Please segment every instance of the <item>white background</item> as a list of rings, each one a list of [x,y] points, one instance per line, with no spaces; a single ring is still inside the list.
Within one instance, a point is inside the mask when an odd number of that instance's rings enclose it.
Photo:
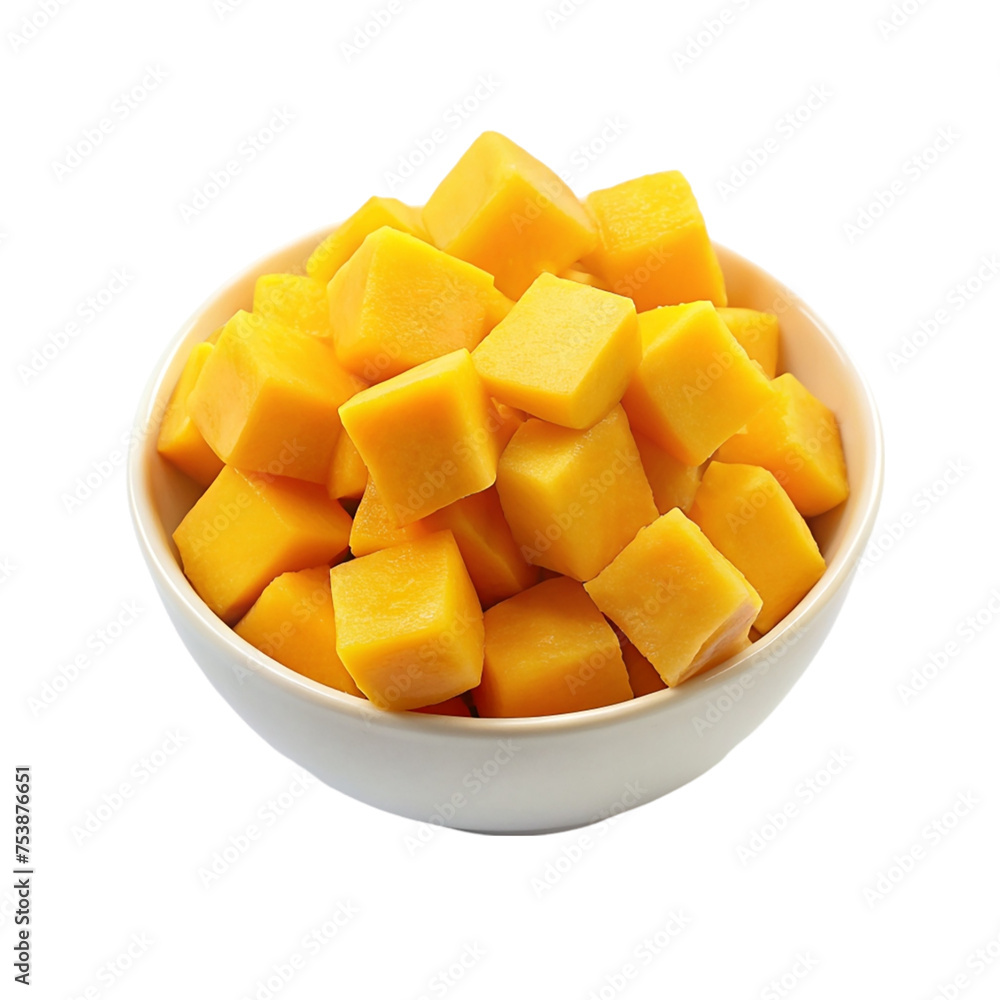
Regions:
[[[978,948],[1000,955],[997,621],[997,281],[966,283],[1000,250],[997,121],[999,8],[986,0],[907,0],[892,29],[892,0],[572,3],[542,0],[402,2],[363,52],[343,48],[382,2],[70,0],[27,42],[12,37],[42,4],[5,0],[0,18],[0,290],[2,294],[0,604],[4,633],[0,801],[9,815],[14,764],[34,765],[34,987],[39,997],[590,997],[828,997],[991,997],[1000,991],[1000,966],[977,961]],[[649,171],[678,167],[692,180],[713,236],[779,276],[829,322],[873,385],[886,429],[888,462],[879,558],[864,566],[836,629],[806,675],[768,722],[715,769],[686,788],[594,830],[531,838],[492,838],[434,830],[378,812],[314,783],[278,818],[266,804],[297,785],[295,768],[265,745],[213,692],[172,631],[139,558],[126,511],[122,455],[144,380],[175,330],[209,293],[257,257],[350,213],[373,192],[420,203],[469,142],[487,127],[501,130],[566,175],[580,193]],[[220,879],[206,886],[198,871],[253,822],[264,833]],[[208,207],[185,220],[182,209],[232,159],[241,168]],[[30,379],[20,367],[73,320],[78,332]],[[12,893],[0,882],[4,995],[11,977]],[[32,701],[82,652],[90,664],[46,706]],[[75,168],[55,167],[103,117],[112,127]],[[953,655],[918,695],[900,688],[949,642]],[[441,140],[402,183],[389,175],[437,128]],[[278,110],[293,120],[251,159],[246,147]],[[85,305],[119,270],[128,282],[97,315]],[[130,109],[116,100],[153,70],[166,77]],[[674,914],[685,925],[655,957],[644,945]],[[141,610],[110,646],[99,634],[129,603]],[[86,822],[124,782],[131,793],[106,823]],[[304,941],[342,906],[352,914],[332,939]],[[71,504],[78,479],[97,472],[91,496]],[[630,961],[639,973],[619,991],[608,985]],[[690,40],[725,8],[732,14],[711,33]],[[872,201],[880,217],[849,231]],[[832,777],[825,767],[836,754],[850,762]],[[768,817],[792,814],[776,837]],[[936,337],[919,331],[940,310]],[[462,979],[447,971],[465,953]]]

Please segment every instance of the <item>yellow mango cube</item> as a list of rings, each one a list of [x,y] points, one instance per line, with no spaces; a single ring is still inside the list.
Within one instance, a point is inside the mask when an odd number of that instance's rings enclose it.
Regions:
[[[634,697],[638,697],[666,689],[664,682],[652,664],[626,639],[622,639],[621,644],[622,657],[627,670],[630,687]]]
[[[323,487],[296,480],[241,472],[227,465],[185,516],[173,534],[184,572],[194,589],[215,614],[231,625],[244,615],[272,579],[283,573],[330,563],[346,554],[351,520],[343,507],[328,498]]]
[[[661,515],[676,506],[687,514],[702,477],[702,467],[685,465],[643,434],[633,430],[633,436],[640,455],[646,476],[651,488],[657,509]]]
[[[481,717],[525,717],[561,714],[606,706],[631,699],[632,694],[617,637],[579,583],[561,576],[541,583],[491,608],[485,613],[485,655],[481,684],[473,692],[473,700]]]
[[[495,288],[491,274],[441,251],[413,236],[385,226],[370,235],[328,285],[329,315],[336,331],[335,342],[338,360],[349,370],[371,382],[379,382],[429,360],[462,348],[471,351],[508,311],[511,303]]]
[[[709,301],[655,309],[638,315],[643,354],[622,401],[631,425],[687,466],[699,466],[762,407],[772,394],[770,382],[739,345]]]
[[[188,405],[189,397],[213,348],[211,343],[198,343],[189,355],[163,416],[157,441],[157,452],[201,486],[208,486],[223,468],[223,462],[211,449],[190,417]]]
[[[446,531],[367,555],[332,568],[330,579],[337,631],[337,652],[361,690],[378,709],[401,711],[436,705],[476,686],[481,678],[483,659],[483,616],[476,594],[452,534]]]
[[[607,291],[611,291],[603,280],[596,275],[584,269],[577,264],[569,267],[560,272],[558,276],[562,278]]]
[[[653,664],[664,683],[671,687],[728,657],[744,642],[763,602],[736,567],[717,551],[698,527],[676,507],[642,530],[602,572],[584,586],[600,610],[614,622],[645,658]]]
[[[551,423],[582,430],[598,422],[619,402],[641,358],[641,344],[634,305],[629,299],[546,273],[539,276],[506,316],[473,351],[472,358],[480,375],[493,397]]]
[[[358,249],[368,235],[383,227],[389,227],[422,239],[428,238],[421,219],[421,209],[409,206],[394,198],[372,197],[353,215],[322,241],[309,258],[306,265],[307,275],[326,286],[340,268]]]
[[[340,414],[344,427],[357,448],[382,499],[398,525],[409,524],[467,495],[489,488],[495,482],[498,451],[496,432],[490,418],[490,400],[465,349],[432,360],[358,393],[341,407]]]
[[[356,558],[379,550],[422,538],[431,533],[423,520],[414,521],[403,526],[398,526],[388,508],[379,496],[375,482],[370,477],[353,519],[349,543],[351,552]]]
[[[743,574],[762,599],[763,605],[754,625],[760,633],[766,633],[792,610],[824,573],[825,561],[808,526],[772,473],[758,466],[713,462],[708,465],[691,509],[690,517],[702,530],[711,543]]]
[[[612,291],[631,297],[641,312],[660,306],[706,300],[722,307],[727,304],[723,274],[707,232],[701,211],[686,179],[677,170],[643,176],[590,194],[585,205],[596,222],[599,238],[598,246],[581,260],[583,267],[601,277]]]
[[[586,431],[572,430],[531,418],[518,429],[500,458],[496,487],[506,518],[526,560],[584,582],[597,575],[634,537],[641,527],[654,521],[658,514],[624,410],[618,405],[602,421]]]
[[[749,419],[745,427],[722,444],[715,457],[722,462],[759,465],[773,473],[803,517],[815,516],[835,507],[847,499],[849,492],[846,464],[836,416],[791,374],[786,372],[772,382],[774,392],[769,401]]]
[[[292,274],[269,274],[260,276],[256,281],[253,300],[253,313],[301,332],[330,340],[333,334],[330,319],[325,284],[307,276]]]
[[[227,323],[209,357],[189,398],[190,415],[212,450],[227,463],[241,469],[325,483],[340,428],[338,408],[365,384],[339,367],[331,344],[259,316],[240,311]]]
[[[780,345],[780,329],[778,317],[774,314],[745,308],[718,308],[718,314],[751,359],[759,364],[767,377],[773,379],[777,375]]]
[[[347,433],[340,433],[338,437],[332,456],[327,479],[327,491],[331,499],[358,499],[362,497],[368,483],[368,471],[360,455]]]
[[[360,697],[361,693],[341,661],[336,650],[336,632],[329,578],[330,570],[327,565],[294,572],[283,573],[270,582],[248,612],[233,628],[236,633],[266,655],[298,673],[345,693]]]
[[[543,271],[560,273],[597,245],[597,236],[592,219],[570,189],[555,173],[510,140],[494,131],[480,134],[434,192],[423,209],[423,221],[434,245],[493,274],[502,293],[517,300]]]

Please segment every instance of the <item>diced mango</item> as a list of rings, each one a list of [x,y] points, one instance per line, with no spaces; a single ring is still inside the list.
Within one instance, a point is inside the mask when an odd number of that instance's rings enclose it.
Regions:
[[[660,308],[638,315],[644,355],[622,400],[631,425],[673,455],[678,461],[690,466],[702,465],[716,449],[749,420],[771,396],[770,383],[731,334],[710,302],[698,302]]]
[[[643,434],[633,430],[633,436],[640,455],[645,473],[653,494],[654,500],[660,515],[677,506],[686,514],[698,488],[702,473],[702,467],[685,465]]]
[[[231,624],[243,616],[271,580],[282,573],[330,563],[345,554],[352,520],[339,504],[330,500],[322,487],[298,480],[244,473],[226,465],[173,533],[185,574],[201,598],[220,618]]]
[[[497,443],[498,454],[502,452],[517,429],[526,420],[526,414],[522,411],[491,398],[490,403],[490,425]]]
[[[759,363],[767,377],[773,379],[777,373],[780,344],[780,330],[778,317],[774,314],[743,308],[719,308],[719,315],[751,359]]]
[[[362,457],[382,499],[399,526],[413,522],[463,497],[490,487],[495,480],[499,444],[490,421],[490,400],[465,349],[432,360],[358,393],[340,408],[343,424]]]
[[[380,709],[402,711],[438,704],[476,686],[481,678],[483,659],[483,615],[473,586],[451,532],[444,531],[335,566],[330,576],[337,631],[337,652],[362,692]]]
[[[410,235],[385,227],[371,234],[330,283],[327,290],[331,320],[336,331],[335,344],[339,362],[369,382],[378,382],[403,372],[419,364],[461,348],[472,350],[508,311],[512,304],[494,287],[491,275]]]
[[[325,483],[340,427],[338,407],[365,384],[339,367],[330,343],[241,310],[229,321],[211,353],[189,399],[190,415],[212,449],[227,463],[241,469]]]
[[[353,519],[350,535],[350,550],[356,558],[376,551],[425,537],[430,532],[423,520],[414,521],[401,527],[397,525],[389,510],[379,496],[375,482],[370,478]]]
[[[654,667],[636,648],[629,640],[625,639],[621,641],[622,656],[627,670],[629,682],[634,698],[666,689],[664,682]]]
[[[421,221],[421,209],[408,206],[394,198],[372,197],[353,215],[322,241],[309,258],[306,265],[307,274],[325,285],[331,280],[340,268],[357,250],[368,235],[383,227],[390,227],[422,239],[429,239]]]
[[[556,174],[510,140],[494,131],[480,134],[434,192],[423,209],[423,221],[434,245],[495,275],[497,287],[508,296],[517,300],[542,271],[560,272],[597,246],[597,236],[592,219],[567,186]]]
[[[157,442],[157,452],[201,486],[208,486],[223,468],[223,462],[211,449],[190,417],[188,406],[189,397],[213,348],[211,343],[198,343],[189,355],[162,419]]]
[[[634,305],[629,299],[546,273],[539,276],[508,314],[473,351],[473,362],[492,396],[542,419],[576,429],[588,428],[601,419],[619,402],[641,358],[641,344]]]
[[[577,265],[566,268],[557,275],[562,278],[601,289],[606,291],[610,291],[603,279]]]
[[[331,326],[325,284],[311,277],[292,274],[271,274],[259,276],[255,285],[253,303],[253,313],[305,333],[331,340],[333,333]]]
[[[368,472],[364,462],[348,434],[342,433],[338,435],[328,473],[327,486],[328,495],[333,499],[361,499],[368,482]]]
[[[283,573],[269,583],[249,611],[234,627],[235,632],[260,651],[300,674],[343,692],[360,697],[361,693],[341,661],[336,650],[336,633],[329,579],[330,571],[328,565],[295,572]]]
[[[602,573],[584,586],[599,609],[620,627],[627,637],[653,665],[666,685],[673,687],[699,671],[726,659],[746,636],[761,607],[761,599],[738,570],[712,546],[701,530],[676,507],[642,530]]]
[[[595,577],[632,539],[640,528],[656,519],[657,511],[624,411],[617,405],[602,421],[586,431],[572,430],[531,418],[518,429],[500,458],[497,485],[503,511],[526,560],[582,581]]]
[[[471,693],[481,717],[524,717],[550,715],[592,709],[632,699],[632,694],[617,637],[579,583],[563,577],[539,584],[489,609],[485,614],[485,657],[481,684]]]
[[[804,518],[818,515],[842,503],[849,495],[846,464],[836,416],[791,374],[786,372],[772,382],[774,392],[771,398],[748,422],[745,427],[722,444],[715,458],[723,462],[759,465],[773,473]]]
[[[438,704],[415,709],[413,711],[424,714],[439,715],[457,717],[471,717],[471,712],[465,700],[461,696],[456,696]]]
[[[825,562],[808,526],[772,473],[758,466],[713,462],[708,465],[691,509],[690,516],[716,548],[740,570],[761,597],[763,605],[754,625],[762,633],[766,633],[792,610],[824,573]]]
[[[722,271],[708,235],[703,217],[689,185],[681,172],[670,171],[645,176],[591,193],[586,200],[586,206],[597,223],[599,242],[593,252],[582,258],[582,265],[603,279],[613,292],[632,297],[640,312],[661,306],[705,300],[720,306],[726,306],[726,293]]]

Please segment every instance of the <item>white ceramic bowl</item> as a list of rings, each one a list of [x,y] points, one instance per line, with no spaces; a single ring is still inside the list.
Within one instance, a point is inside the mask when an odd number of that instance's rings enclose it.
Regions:
[[[871,393],[833,336],[802,302],[769,275],[725,248],[718,247],[732,304],[779,312],[783,336],[782,364],[834,410],[840,421],[852,492],[844,506],[816,520],[814,528],[828,563],[826,574],[785,620],[744,653],[678,687],[614,706],[567,715],[516,720],[459,718],[384,712],[289,670],[248,645],[207,608],[184,577],[170,535],[197,495],[189,482],[159,457],[155,446],[160,419],[189,350],[241,308],[250,308],[256,275],[299,268],[325,231],[310,236],[254,265],[211,298],[175,337],[152,376],[137,413],[140,433],[130,456],[128,479],[130,507],[142,552],[170,618],[193,657],[222,697],[272,746],[334,788],[371,805],[413,819],[473,831],[496,833],[546,832],[584,825],[666,794],[713,767],[768,716],[807,667],[835,621],[876,518],[883,473],[881,432]]]

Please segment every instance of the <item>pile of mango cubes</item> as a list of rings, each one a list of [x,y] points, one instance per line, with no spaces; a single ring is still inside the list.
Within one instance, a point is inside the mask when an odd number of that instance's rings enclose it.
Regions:
[[[778,316],[728,306],[723,274],[689,185],[679,172],[654,173],[577,199],[556,174],[499,133],[485,133],[472,144],[421,209],[376,196],[320,243],[297,274],[260,275],[250,311],[240,311],[188,357],[159,431],[159,453],[205,489],[173,534],[184,572],[203,602],[246,641],[294,671],[386,710],[495,717],[539,716],[598,708],[671,687],[734,655],[785,617],[825,572],[825,562],[806,520],[842,504],[849,491],[836,417],[790,373],[779,374]]]

